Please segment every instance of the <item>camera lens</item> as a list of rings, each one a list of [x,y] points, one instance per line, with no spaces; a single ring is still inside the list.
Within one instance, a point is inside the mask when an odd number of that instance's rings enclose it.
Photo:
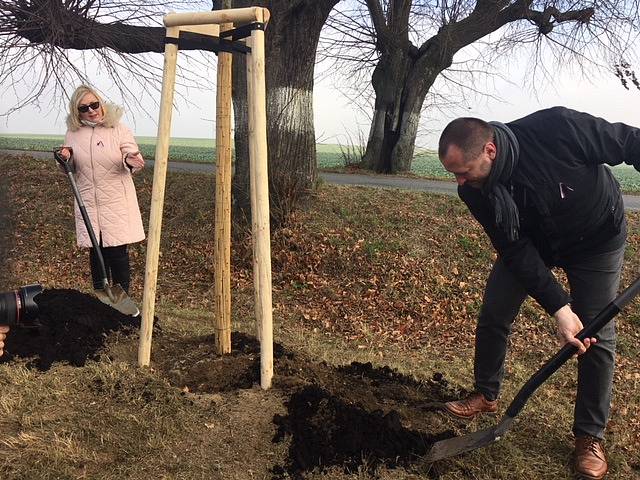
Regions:
[[[15,291],[0,293],[0,324],[12,326],[32,322],[38,315],[38,306],[35,301],[35,297],[43,292],[43,287],[39,283],[22,287]]]

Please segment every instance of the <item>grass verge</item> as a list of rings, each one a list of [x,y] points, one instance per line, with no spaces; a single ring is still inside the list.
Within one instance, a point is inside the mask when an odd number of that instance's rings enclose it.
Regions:
[[[483,233],[456,198],[422,193],[322,185],[308,209],[297,213],[288,225],[272,235],[275,337],[287,348],[328,364],[344,364],[354,360],[392,367],[424,381],[440,371],[454,387],[470,388],[474,323],[493,253]],[[77,369],[62,364],[47,372],[34,372],[19,362],[0,366],[0,475],[8,479],[110,478],[274,478],[272,467],[286,456],[286,444],[272,444],[274,415],[283,413],[286,407],[277,388],[267,393],[254,389],[197,395],[173,386],[161,370],[135,368],[136,339],[111,337],[101,361]],[[0,291],[38,280],[53,288],[91,289],[87,253],[74,247],[72,200],[67,180],[49,165],[24,157],[20,161],[0,159],[0,185],[10,234],[4,239]],[[576,388],[574,360],[551,379],[529,403],[508,435],[496,445],[444,462],[428,472],[410,467],[347,470],[338,468],[306,473],[305,478],[342,479],[396,478],[485,479],[570,479],[572,399]],[[167,185],[156,312],[169,339],[194,339],[213,333],[213,176],[170,173]],[[618,318],[619,351],[612,416],[607,437],[612,480],[624,480],[640,476],[640,418],[640,361],[638,355],[638,300]],[[502,409],[537,366],[556,350],[551,320],[530,302],[517,319],[506,370]],[[232,282],[234,330],[254,332],[251,243],[241,232],[233,246]],[[629,253],[625,266],[623,285],[639,272],[640,215],[629,214]],[[144,243],[130,249],[134,271],[132,297],[141,300],[145,252]],[[151,189],[151,174],[147,171],[135,179],[146,225]],[[461,433],[492,425],[495,419],[488,418],[463,426],[442,418],[441,427]],[[160,354],[160,345],[155,342],[153,354]]]

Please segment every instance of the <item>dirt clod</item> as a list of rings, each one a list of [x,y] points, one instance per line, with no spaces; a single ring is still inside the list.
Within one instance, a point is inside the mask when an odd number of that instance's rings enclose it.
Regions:
[[[294,473],[334,465],[340,465],[348,470],[354,470],[366,460],[368,468],[373,468],[382,463],[392,466],[405,463],[425,454],[433,443],[433,439],[429,436],[403,427],[399,413],[393,409],[386,414],[380,409],[369,412],[357,405],[350,405],[335,397],[325,390],[316,386],[308,386],[293,395],[288,403],[288,417],[276,416],[273,421],[280,427],[274,441],[280,441],[288,434],[292,435],[289,472]]]

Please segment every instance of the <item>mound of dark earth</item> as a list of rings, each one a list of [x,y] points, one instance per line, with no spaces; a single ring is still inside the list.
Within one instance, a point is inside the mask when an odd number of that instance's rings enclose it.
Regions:
[[[391,468],[414,464],[429,451],[434,442],[454,436],[452,430],[443,430],[435,412],[441,409],[443,403],[466,392],[450,388],[440,373],[428,381],[421,382],[386,367],[375,368],[369,363],[354,363],[334,369],[320,363],[328,372],[326,379],[336,379],[307,385],[293,392],[286,404],[288,415],[273,417],[278,429],[273,442],[290,439],[289,457],[285,465],[274,466],[274,478],[302,478],[302,473],[334,466],[353,473],[363,467],[372,474],[381,464]],[[437,479],[438,473],[432,469],[428,473]]]
[[[273,390],[285,397],[286,415],[274,415],[276,431],[273,442],[289,441],[289,454],[284,464],[273,465],[272,478],[301,478],[305,472],[335,467],[352,472],[363,466],[371,471],[383,464],[391,468],[413,464],[429,450],[434,442],[454,434],[443,425],[442,418],[437,412],[444,402],[468,393],[451,386],[439,372],[427,380],[421,381],[385,366],[376,368],[370,363],[354,363],[337,367],[315,361],[276,344],[274,348],[274,371]],[[232,337],[232,354],[223,356],[216,355],[214,336],[188,337],[165,336],[154,345],[155,364],[176,387],[195,393],[204,394],[254,388],[259,381],[260,354],[259,343],[253,336],[233,332]]]
[[[87,360],[96,359],[99,351],[103,346],[107,334],[114,331],[132,331],[140,328],[140,319],[127,316],[104,304],[94,297],[71,289],[47,289],[35,299],[39,309],[39,315],[35,325],[15,327],[11,330],[5,343],[5,353],[0,362],[6,362],[16,358],[32,358],[32,365],[41,370],[48,370],[54,362],[66,362],[75,366],[84,366]]]

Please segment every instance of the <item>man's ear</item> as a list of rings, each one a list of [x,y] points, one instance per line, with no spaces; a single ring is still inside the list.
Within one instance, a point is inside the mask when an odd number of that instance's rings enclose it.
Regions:
[[[495,158],[497,153],[496,145],[492,142],[490,141],[485,144],[484,149],[487,154],[492,162]]]

